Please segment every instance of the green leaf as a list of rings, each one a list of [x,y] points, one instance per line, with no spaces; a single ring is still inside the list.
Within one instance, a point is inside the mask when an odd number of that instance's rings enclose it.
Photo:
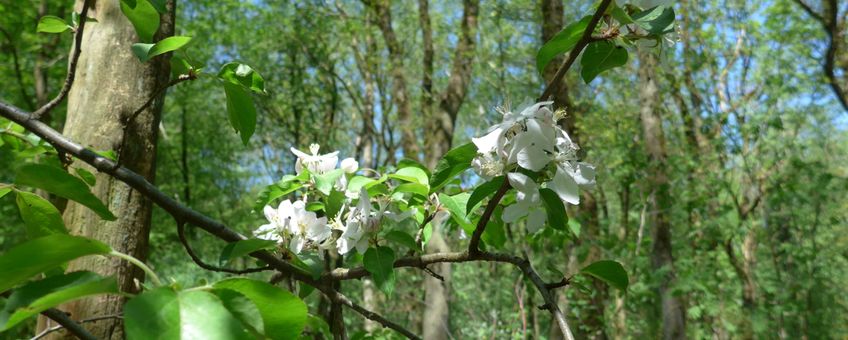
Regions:
[[[446,153],[444,157],[438,162],[430,181],[430,193],[433,193],[440,189],[444,186],[457,175],[469,168],[473,159],[476,155],[477,149],[473,143],[468,143],[453,149]]]
[[[395,188],[394,192],[409,193],[419,195],[426,198],[429,191],[427,185],[416,183],[403,183]]]
[[[223,84],[227,100],[227,109],[230,123],[233,127],[240,135],[244,145],[248,144],[250,138],[255,131],[256,121],[256,110],[252,99],[248,92],[241,86],[228,82],[224,82]]]
[[[503,248],[506,242],[506,235],[503,223],[500,218],[503,209],[501,206],[497,206],[494,211],[492,217],[481,235],[481,239],[486,245],[498,248]]]
[[[613,43],[608,41],[597,41],[589,44],[583,54],[581,61],[582,70],[581,75],[586,84],[590,83],[596,76],[605,71],[613,68],[625,65],[628,58],[628,53],[623,47],[617,46]]]
[[[581,270],[581,274],[589,275],[601,280],[610,285],[622,291],[626,291],[628,286],[628,276],[622,265],[616,261],[608,260],[601,260],[593,263]]]
[[[121,10],[134,27],[141,42],[148,43],[153,42],[153,37],[160,25],[160,15],[148,0],[137,0],[133,1],[121,0]]]
[[[395,280],[395,276],[393,264],[395,259],[394,251],[390,247],[380,246],[375,248],[371,247],[364,253],[363,262],[364,267],[372,276],[376,285],[387,295],[391,295],[393,291]]]
[[[96,183],[96,178],[94,174],[83,168],[76,168],[74,169],[77,174],[84,182],[90,186],[94,186]]]
[[[279,198],[289,194],[301,188],[302,184],[295,177],[291,177],[288,179],[284,179],[274,184],[267,186],[259,195],[254,205],[253,210],[259,212],[263,210],[266,205]]]
[[[264,338],[262,334],[264,327],[264,323],[260,313],[257,307],[252,301],[242,294],[232,290],[226,289],[219,289],[212,292],[221,300],[224,307],[250,331],[257,338]]]
[[[548,224],[555,229],[565,231],[568,218],[565,209],[565,207],[558,195],[552,190],[548,188],[543,188],[538,191],[546,207],[547,217]]]
[[[407,167],[399,169],[395,174],[388,175],[389,178],[393,178],[408,182],[417,183],[427,186],[429,185],[429,179],[427,173],[423,170],[419,168],[415,167]]]
[[[402,158],[397,164],[397,168],[400,169],[408,167],[415,167],[420,169],[423,170],[428,177],[429,179],[430,174],[429,169],[425,166],[419,162],[415,160],[407,158]]]
[[[414,237],[405,232],[398,230],[392,230],[384,236],[386,240],[390,241],[408,248],[415,251],[420,251],[420,247],[418,245],[415,241]]]
[[[247,255],[255,251],[266,249],[273,249],[277,246],[275,241],[259,239],[249,239],[228,243],[223,249],[219,258],[219,263],[223,265],[230,263],[233,259]]]
[[[503,184],[505,176],[498,176],[487,182],[480,185],[474,189],[467,203],[466,208],[466,214],[470,214],[475,207],[481,202],[488,197],[496,192]]]
[[[614,19],[616,19],[620,24],[625,25],[629,24],[634,23],[634,21],[632,17],[622,8],[615,4],[613,4],[613,8],[611,13]]]
[[[635,23],[650,33],[655,35],[662,34],[674,31],[674,26],[675,14],[673,8],[669,6],[658,6],[636,13],[631,16]]]
[[[64,224],[61,214],[56,207],[48,201],[35,194],[21,191],[16,191],[16,202],[22,218],[26,226],[26,231],[29,238],[36,238],[53,234],[67,234],[68,232]]]
[[[0,183],[0,198],[4,197],[7,194],[12,190],[11,186],[7,184]]]
[[[548,63],[554,59],[559,55],[568,52],[573,49],[584,33],[592,16],[585,16],[580,20],[569,25],[564,28],[540,48],[536,57],[537,69],[540,73],[543,72]]]
[[[330,171],[323,174],[313,174],[313,178],[315,182],[315,186],[319,191],[325,195],[329,195],[333,188],[335,184],[344,173],[343,169],[335,169]]]
[[[292,339],[297,337],[302,331],[305,326],[307,315],[307,307],[305,303],[291,293],[264,282],[260,281],[242,278],[233,278],[214,283],[213,288],[232,290],[242,294],[252,301],[258,309],[262,317],[264,326],[264,335],[272,339]]]
[[[365,186],[367,190],[367,185],[377,181],[374,179],[362,176],[354,176],[349,180],[348,185],[346,191],[351,192],[359,193],[360,189]]]
[[[182,57],[177,55],[172,55],[169,61],[171,68],[171,77],[175,79],[182,75],[186,75],[190,73],[190,72],[194,67],[186,59]]]
[[[235,85],[240,85],[254,92],[261,94],[265,94],[264,80],[259,74],[248,65],[234,62],[223,65],[218,74],[218,78]]]
[[[577,220],[573,219],[569,219],[568,221],[568,225],[569,229],[575,237],[579,238],[580,237],[581,229],[581,225]]]
[[[317,333],[322,335],[324,339],[328,339],[332,338],[332,334],[330,330],[329,326],[323,318],[310,314],[307,317],[307,322],[306,324],[313,333]]]
[[[102,277],[92,272],[74,272],[50,277],[29,283],[13,292],[4,308],[0,313],[0,331],[4,331],[32,316],[36,315],[40,312],[67,302],[94,295],[107,294],[118,294],[119,292],[116,281],[113,277]]]
[[[131,340],[164,339],[180,339],[180,328],[181,324],[180,301],[176,292],[170,287],[160,287],[144,292],[128,301],[124,306],[124,328],[127,339]]]
[[[149,59],[148,55],[150,50],[152,49],[155,44],[147,43],[134,43],[131,48],[132,53],[143,63],[148,61]]]
[[[158,42],[154,45],[150,49],[147,54],[147,58],[148,60],[156,56],[169,52],[174,51],[181,48],[190,42],[192,38],[185,36],[172,36],[162,40]]]
[[[59,168],[40,164],[28,164],[20,167],[17,173],[16,180],[16,184],[24,186],[29,186],[42,189],[61,197],[77,202],[87,207],[99,215],[103,219],[111,221],[117,219],[108,209],[90,190],[87,184],[82,180],[74,176]]]
[[[166,0],[148,0],[151,4],[158,12],[163,14],[168,12],[167,11],[166,4]]]
[[[0,282],[0,294],[5,291],[27,280],[33,276],[77,258],[84,256],[98,254],[107,254],[111,251],[110,247],[96,240],[80,237],[61,234],[54,234],[25,242],[12,248],[0,256]]]
[[[332,190],[327,200],[326,210],[325,212],[328,218],[331,219],[335,218],[345,201],[346,197],[344,193],[336,190]]]
[[[466,193],[461,193],[453,196],[449,196],[441,193],[439,195],[439,201],[450,213],[452,220],[456,222],[467,233],[472,233],[476,227],[468,220],[465,208],[470,197],[470,194]]]
[[[71,28],[64,20],[58,17],[49,15],[45,15],[39,19],[36,31],[46,33],[61,33],[66,31]]]

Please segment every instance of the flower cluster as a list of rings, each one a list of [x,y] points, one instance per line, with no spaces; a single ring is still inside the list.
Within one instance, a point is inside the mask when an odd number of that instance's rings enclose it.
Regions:
[[[298,254],[305,249],[334,250],[343,255],[354,249],[361,253],[365,253],[370,241],[378,231],[381,220],[384,216],[397,221],[410,217],[413,209],[401,215],[390,211],[387,200],[377,199],[377,210],[372,205],[372,199],[364,187],[354,190],[348,187],[348,178],[359,170],[359,163],[351,157],[338,162],[338,151],[326,154],[319,154],[320,146],[312,143],[309,154],[294,148],[290,150],[298,157],[295,166],[295,172],[300,175],[306,170],[311,175],[327,175],[334,171],[341,172],[335,185],[334,189],[344,193],[344,202],[333,218],[321,216],[307,208],[308,203],[306,195],[295,201],[283,200],[276,209],[270,206],[264,206],[264,214],[268,222],[254,231],[255,236],[262,239],[272,240]],[[337,171],[337,164],[341,170]]]
[[[554,102],[540,102],[525,108],[516,114],[506,109],[500,110],[503,115],[502,122],[491,127],[485,135],[471,140],[479,150],[471,165],[477,174],[487,180],[499,176],[506,175],[511,186],[517,190],[515,203],[505,208],[502,217],[505,222],[513,222],[527,215],[527,228],[533,233],[544,225],[546,218],[545,210],[541,205],[540,188],[544,187],[553,190],[562,201],[575,205],[579,204],[579,186],[590,186],[594,184],[595,171],[594,166],[578,161],[577,156],[578,147],[564,130],[556,124],[557,118],[549,106]],[[537,183],[526,174],[519,171],[518,166],[532,173],[538,173],[542,183]]]

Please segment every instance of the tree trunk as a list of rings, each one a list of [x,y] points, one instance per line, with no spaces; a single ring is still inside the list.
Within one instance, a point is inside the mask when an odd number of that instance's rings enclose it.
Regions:
[[[648,182],[651,193],[649,197],[649,220],[653,226],[653,247],[651,257],[652,266],[654,271],[662,271],[658,293],[661,302],[660,306],[662,325],[662,339],[683,339],[685,335],[685,310],[681,300],[671,292],[675,279],[675,272],[672,253],[671,234],[671,226],[669,212],[672,206],[672,202],[669,190],[669,181],[666,171],[667,164],[665,142],[662,127],[662,119],[659,112],[658,91],[655,76],[655,55],[641,50],[639,54],[640,65],[639,74],[641,82],[640,99],[642,105],[640,113],[645,148],[649,157],[648,164]]]
[[[167,84],[169,75],[168,56],[162,56],[143,64],[130,52],[132,44],[138,42],[136,31],[121,11],[119,1],[98,1],[88,13],[98,21],[85,26],[76,79],[68,97],[68,109],[64,132],[67,137],[95,150],[115,150],[122,165],[152,181],[154,177],[157,134],[163,100],[162,96],[125,127],[124,121],[159,89]],[[101,219],[89,209],[75,202],[69,202],[63,217],[72,233],[104,241],[115,250],[135,257],[143,261],[147,258],[151,211],[151,202],[125,184],[105,174],[98,174],[96,185],[91,189],[109,208],[118,220],[109,222]],[[144,275],[140,269],[122,260],[100,257],[85,257],[70,264],[68,271],[90,270],[103,275],[116,275],[121,291],[136,293],[139,289],[137,281],[143,281]],[[61,308],[77,320],[97,316],[120,314],[125,300],[124,296],[108,295],[75,302]],[[103,339],[123,339],[123,328],[119,318],[85,324],[92,334]],[[167,3],[168,14],[162,15],[162,23],[157,34],[158,39],[172,35],[174,30],[174,0]],[[93,168],[77,162],[73,167],[84,167],[93,172]],[[76,0],[77,11],[81,8],[83,0]]]

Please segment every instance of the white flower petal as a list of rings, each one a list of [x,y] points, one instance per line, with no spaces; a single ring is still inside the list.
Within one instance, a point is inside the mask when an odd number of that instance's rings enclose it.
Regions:
[[[307,159],[311,157],[311,155],[309,155],[291,146],[290,151],[293,153],[300,159]]]
[[[359,169],[359,165],[357,161],[353,158],[347,158],[341,161],[340,167],[345,173],[350,174],[354,173]]]
[[[527,214],[527,210],[525,205],[515,203],[511,205],[504,208],[502,215],[502,220],[507,223],[511,223],[516,221]]]
[[[477,148],[478,153],[491,153],[498,149],[499,145],[498,145],[505,130],[499,127],[495,129],[489,133],[481,137],[477,138],[472,138],[472,141]]]
[[[278,220],[278,217],[277,210],[272,207],[268,205],[266,205],[263,210],[263,212],[265,216],[268,221],[273,223]]]
[[[521,173],[516,172],[512,172],[507,175],[510,185],[517,190],[523,193],[528,193],[538,191],[539,187],[531,178]]]
[[[563,201],[567,202],[574,205],[579,205],[579,190],[576,181],[564,170],[560,167],[557,167],[557,171],[554,177],[550,183],[551,187]]]
[[[544,225],[546,220],[546,211],[543,209],[536,208],[538,209],[533,209],[529,212],[527,222],[527,229],[529,233],[535,233],[541,229]]]

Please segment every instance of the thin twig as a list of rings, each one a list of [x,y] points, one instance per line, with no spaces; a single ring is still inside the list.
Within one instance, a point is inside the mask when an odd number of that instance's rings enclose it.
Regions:
[[[73,320],[64,312],[54,308],[50,308],[40,313],[55,321],[72,334],[82,340],[97,340],[98,338],[93,335],[75,321]]]
[[[385,327],[389,328],[405,336],[410,339],[421,339],[419,337],[403,327],[391,321],[376,313],[354,303],[345,296],[340,293],[334,291],[335,294],[330,297],[333,302],[339,303],[352,309],[368,319],[379,323]]]
[[[35,111],[30,115],[30,119],[38,120],[45,114],[57,106],[60,102],[66,98],[74,82],[76,73],[77,64],[82,51],[81,46],[84,29],[87,19],[88,10],[92,3],[92,0],[85,0],[83,3],[80,15],[80,19],[74,34],[74,42],[71,59],[69,61],[68,73],[62,88],[57,96],[40,108]]]
[[[273,269],[272,267],[268,266],[238,270],[211,265],[204,262],[193,250],[189,244],[185,234],[185,223],[177,220],[177,228],[179,240],[190,257],[197,265],[204,269],[212,271],[230,273],[240,275],[264,271]]]
[[[603,16],[608,6],[611,4],[612,0],[603,0],[588,24],[581,38],[569,54],[568,59],[566,59],[557,71],[555,75],[548,84],[542,94],[537,101],[539,102],[543,101],[552,95],[553,90],[557,87],[554,85],[560,82],[568,69],[572,66],[580,52],[592,41],[592,34]]]
[[[119,314],[115,314],[113,315],[107,315],[96,317],[89,318],[81,320],[77,323],[84,324],[82,323],[93,322],[109,319],[123,319],[123,316]],[[60,330],[66,327],[59,325],[44,330],[29,340],[37,340],[51,333]]]
[[[483,233],[496,207],[505,194],[510,188],[509,180],[505,177],[502,185],[490,200],[474,231],[469,242],[468,252],[472,254],[479,252],[479,243]]]

